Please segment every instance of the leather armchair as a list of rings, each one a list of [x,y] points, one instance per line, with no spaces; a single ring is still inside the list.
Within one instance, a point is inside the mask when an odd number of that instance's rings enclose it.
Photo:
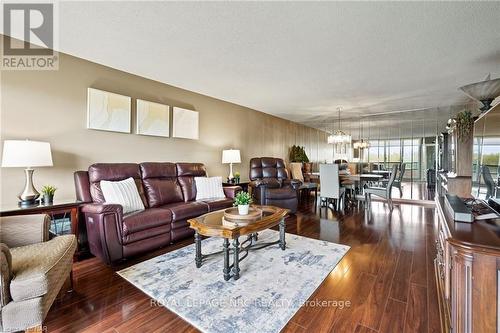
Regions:
[[[290,179],[283,160],[278,158],[266,157],[259,157],[250,159],[250,174],[249,176],[251,181],[249,185],[252,191],[252,196],[255,203],[262,205],[271,205],[289,209],[291,213],[296,213],[298,204],[298,190],[302,183],[300,180]]]

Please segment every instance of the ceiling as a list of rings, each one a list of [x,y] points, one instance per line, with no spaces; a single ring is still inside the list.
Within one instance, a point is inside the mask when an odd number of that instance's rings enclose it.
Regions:
[[[398,126],[413,119],[447,119],[452,112],[470,100],[456,88],[483,79],[489,73],[495,78],[500,76],[500,2],[213,2],[92,2],[59,2],[60,27],[59,31],[60,51],[109,66],[315,127],[330,130],[337,126],[337,107],[341,106],[345,125],[354,128],[359,127],[359,118],[381,114],[379,124]],[[365,118],[366,127],[377,122]]]

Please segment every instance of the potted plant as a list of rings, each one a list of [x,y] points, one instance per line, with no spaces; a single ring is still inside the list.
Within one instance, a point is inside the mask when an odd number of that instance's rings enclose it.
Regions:
[[[42,187],[42,191],[44,204],[52,204],[53,202],[54,194],[57,189],[56,187],[50,185],[46,185]]]
[[[234,206],[238,206],[238,211],[240,215],[247,215],[249,210],[249,206],[252,202],[252,199],[249,193],[242,191],[236,194],[234,201]]]
[[[234,175],[234,180],[237,185],[240,181],[240,172],[235,172]]]
[[[310,163],[304,147],[302,146],[293,145],[290,150],[290,162],[297,163],[302,163],[302,167],[304,175],[312,172],[312,163]]]

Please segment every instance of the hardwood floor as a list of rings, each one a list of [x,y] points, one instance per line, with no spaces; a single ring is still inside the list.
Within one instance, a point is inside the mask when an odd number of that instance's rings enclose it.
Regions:
[[[309,306],[302,307],[285,327],[283,332],[355,332],[359,333],[390,332],[439,332],[438,308],[433,265],[436,224],[434,220],[434,209],[413,205],[400,205],[390,214],[387,206],[380,202],[373,202],[371,219],[367,219],[362,208],[338,214],[324,208],[317,214],[313,213],[311,207],[302,207],[301,212],[287,219],[287,232],[349,245],[351,249],[310,298]],[[49,332],[195,332],[198,331],[179,317],[163,307],[152,306],[149,298],[96,259],[92,258],[74,264],[75,292],[65,294],[53,305],[44,324]],[[147,256],[129,262],[123,267],[189,244],[193,241],[187,240],[167,249],[159,250]],[[322,301],[330,301],[330,306],[320,306]]]
[[[412,182],[408,181],[403,181],[402,186],[402,197],[400,194],[399,189],[395,188],[392,189],[392,194],[393,198],[399,198],[417,200],[429,200],[434,201],[435,189],[431,189],[427,188],[427,184],[424,182],[420,182],[416,181]]]

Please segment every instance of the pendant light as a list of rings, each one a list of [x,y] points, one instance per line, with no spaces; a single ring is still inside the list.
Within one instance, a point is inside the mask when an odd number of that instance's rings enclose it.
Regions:
[[[336,144],[343,145],[350,144],[352,140],[351,136],[347,134],[341,130],[341,119],[340,117],[341,107],[337,107],[338,112],[339,128],[333,134],[328,137],[328,143],[331,144]]]
[[[360,123],[359,130],[359,141],[358,141],[352,146],[356,149],[365,149],[369,147],[369,142],[364,140],[362,135],[363,133],[363,129],[361,120],[360,118],[359,125]]]

